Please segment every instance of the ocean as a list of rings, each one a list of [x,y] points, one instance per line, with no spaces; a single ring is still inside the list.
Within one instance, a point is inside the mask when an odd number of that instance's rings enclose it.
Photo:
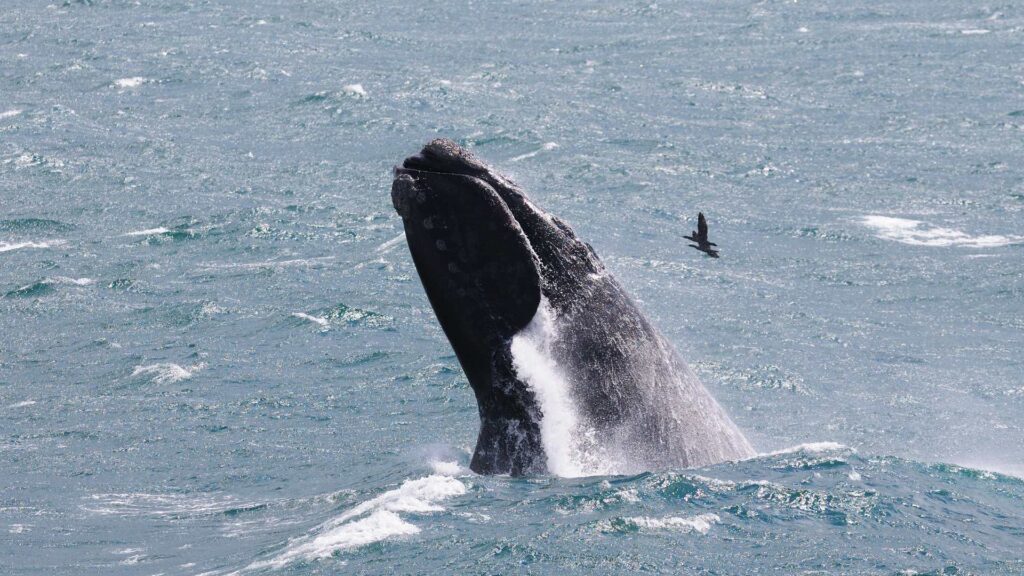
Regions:
[[[0,19],[0,569],[3,575],[454,574],[1024,574],[1024,5],[941,0],[865,1],[784,0],[375,3],[270,0],[6,1]],[[594,249],[745,434],[759,455],[707,467],[604,476],[479,476],[467,469],[480,423],[473,394],[423,292],[389,196],[394,165],[436,137],[453,138],[522,186],[539,206],[567,221]],[[705,212],[722,258],[709,259],[686,245],[698,211]]]

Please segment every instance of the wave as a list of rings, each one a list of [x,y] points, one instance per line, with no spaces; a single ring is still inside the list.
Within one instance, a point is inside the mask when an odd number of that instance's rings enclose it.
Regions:
[[[115,87],[123,90],[137,88],[143,84],[152,81],[144,77],[137,76],[135,77],[130,77],[118,79],[113,81],[112,84]]]
[[[38,242],[33,241],[29,241],[9,243],[0,243],[0,253],[22,249],[45,249],[63,246],[67,242],[63,240],[47,240]]]
[[[125,236],[144,236],[157,235],[164,234],[170,232],[169,228],[163,227],[154,228],[127,232],[122,235]]]
[[[671,516],[654,518],[645,516],[618,518],[603,522],[598,527],[603,531],[627,532],[646,531],[666,531],[687,533],[692,532],[707,534],[713,525],[721,522],[719,515],[712,513],[706,513],[688,517]]]
[[[198,265],[203,268],[214,269],[252,269],[269,268],[315,266],[321,265],[323,263],[335,259],[334,255],[321,257],[306,258],[283,260],[276,260],[246,263],[205,263]]]
[[[199,364],[191,366],[187,369],[179,365],[172,363],[158,363],[153,365],[139,366],[134,367],[131,377],[135,377],[144,375],[150,376],[153,383],[160,384],[173,383],[192,378],[197,372],[205,368],[205,364]]]
[[[81,509],[96,514],[107,516],[135,517],[142,516],[171,517],[194,517],[225,513],[242,509],[252,509],[262,505],[251,503],[243,503],[230,496],[215,495],[158,494],[148,493],[101,493],[90,495],[88,503],[81,505]]]
[[[956,246],[972,248],[991,248],[1024,242],[1024,236],[1004,235],[988,235],[972,236],[960,230],[940,227],[921,221],[909,219],[877,215],[866,215],[861,218],[861,224],[876,229],[879,238],[917,246],[942,247]]]
[[[452,476],[441,474],[434,474],[422,478],[407,480],[397,488],[383,493],[350,509],[339,516],[320,525],[312,530],[312,535],[290,541],[286,549],[270,559],[256,562],[232,574],[263,568],[281,568],[293,562],[316,560],[333,556],[336,552],[360,547],[394,537],[412,535],[420,532],[420,528],[402,518],[399,513],[405,512],[419,514],[439,512],[445,510],[438,503],[447,499],[465,494],[467,490],[466,485]],[[445,465],[443,469],[452,470],[452,465]]]
[[[509,160],[511,162],[517,162],[526,159],[534,157],[541,153],[541,152],[553,150],[558,148],[558,144],[554,142],[547,142],[542,145],[539,149],[514,157]]]
[[[809,453],[814,454],[837,451],[856,451],[844,444],[828,441],[805,443],[782,449],[755,455],[751,459],[781,455],[799,453]]]
[[[314,323],[321,327],[323,329],[327,329],[329,325],[329,321],[325,318],[311,315],[306,313],[300,312],[292,312],[291,316]]]

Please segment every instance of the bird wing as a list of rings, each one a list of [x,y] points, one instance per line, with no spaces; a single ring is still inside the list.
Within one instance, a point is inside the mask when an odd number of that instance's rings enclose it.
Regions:
[[[708,235],[708,226],[705,217],[701,211],[698,216],[698,236],[706,242]]]

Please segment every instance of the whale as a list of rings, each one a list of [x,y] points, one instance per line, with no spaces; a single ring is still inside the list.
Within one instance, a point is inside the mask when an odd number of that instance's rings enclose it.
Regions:
[[[392,203],[403,222],[406,242],[428,301],[466,376],[477,403],[480,425],[469,468],[479,474],[587,476],[697,467],[753,456],[750,443],[671,345],[651,323],[587,242],[581,240],[566,222],[538,207],[520,187],[450,139],[435,139],[395,167],[391,190]]]

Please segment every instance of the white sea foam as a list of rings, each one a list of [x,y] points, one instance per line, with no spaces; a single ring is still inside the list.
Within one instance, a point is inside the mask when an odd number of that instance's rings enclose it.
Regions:
[[[292,312],[291,316],[302,319],[307,321],[312,322],[318,325],[322,328],[326,328],[330,325],[326,318],[314,316],[306,313],[300,312]]]
[[[3,112],[0,112],[0,119],[6,119],[15,117],[21,114],[23,111],[19,109],[14,109]]]
[[[169,229],[164,227],[159,227],[155,228],[127,232],[122,235],[124,236],[146,236],[163,234],[169,232]]]
[[[367,97],[367,92],[361,84],[356,83],[342,86],[342,92],[348,95],[363,98]]]
[[[425,477],[406,481],[400,486],[356,506],[313,530],[313,535],[291,541],[285,550],[273,558],[248,565],[243,571],[265,568],[279,568],[298,560],[313,560],[329,557],[337,552],[362,546],[397,536],[417,534],[420,528],[402,518],[398,513],[405,512],[421,514],[444,511],[438,502],[466,493],[466,486],[458,480],[446,475],[432,475]]]
[[[47,240],[38,242],[29,241],[13,243],[0,243],[0,253],[21,249],[43,249],[57,247],[61,246],[65,244],[65,240]]]
[[[636,517],[624,518],[625,521],[634,525],[641,530],[649,530],[687,532],[697,532],[705,535],[713,525],[720,522],[720,518],[717,514],[710,513],[687,517],[677,517],[673,516],[660,518],[643,517]]]
[[[149,81],[147,78],[136,76],[138,77],[131,77],[118,79],[113,82],[114,86],[121,89],[127,89],[136,88]]]
[[[160,363],[156,364],[143,366],[136,366],[130,376],[134,377],[142,375],[152,376],[151,380],[155,383],[160,384],[173,383],[192,378],[191,377],[206,366],[202,363],[185,368],[179,365],[172,363]]]
[[[22,534],[30,531],[31,527],[30,525],[20,524],[13,524],[9,526],[8,532],[11,534]]]
[[[964,35],[982,35],[987,34],[992,31],[988,29],[964,29],[959,32]]]
[[[554,314],[546,300],[542,299],[536,315],[527,326],[513,337],[511,348],[513,364],[517,374],[536,395],[542,415],[540,421],[541,441],[547,456],[548,469],[554,474],[564,477],[576,477],[612,473],[609,460],[597,450],[594,431],[580,423],[571,395],[569,382],[553,358],[551,351],[552,344],[557,338],[557,328]]]
[[[558,143],[552,142],[547,142],[542,145],[542,147],[534,151],[517,156],[510,159],[510,162],[516,162],[536,156],[544,151],[549,151],[559,147]]]
[[[910,245],[938,247],[958,246],[972,248],[991,248],[1024,242],[1024,236],[985,235],[973,236],[959,230],[940,227],[916,220],[878,215],[866,215],[861,218],[861,224],[876,229],[878,238],[895,241]]]
[[[37,403],[35,400],[26,400],[19,402],[15,403],[8,406],[9,409],[20,408],[31,406]]]

